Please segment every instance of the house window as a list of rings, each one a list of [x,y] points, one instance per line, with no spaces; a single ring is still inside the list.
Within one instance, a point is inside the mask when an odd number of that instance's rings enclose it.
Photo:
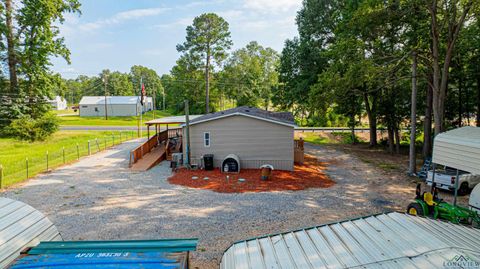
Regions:
[[[88,108],[88,106],[84,105],[82,105],[82,108]]]
[[[98,107],[95,107],[95,112],[99,112]]]
[[[210,132],[205,132],[204,135],[204,146],[206,147],[210,147]]]

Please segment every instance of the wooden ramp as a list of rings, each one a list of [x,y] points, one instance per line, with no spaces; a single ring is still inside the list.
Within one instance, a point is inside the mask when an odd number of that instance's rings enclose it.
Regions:
[[[131,166],[131,170],[136,171],[146,171],[156,165],[167,158],[166,157],[165,147],[161,145],[157,145],[159,146],[153,148],[150,152],[144,155],[144,156]]]

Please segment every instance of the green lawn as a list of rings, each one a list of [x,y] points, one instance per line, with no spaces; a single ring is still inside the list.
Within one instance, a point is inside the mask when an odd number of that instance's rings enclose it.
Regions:
[[[103,117],[81,117],[77,115],[69,115],[65,116],[59,116],[60,125],[63,126],[136,126],[138,121],[138,117],[134,116],[120,117],[108,117],[108,121]],[[172,115],[168,112],[160,111],[156,110],[155,113],[155,118],[153,115],[153,111],[146,112],[142,117],[144,123],[145,122],[157,118],[165,117]]]
[[[47,170],[47,150],[48,152],[48,168],[51,169],[64,164],[63,153],[63,148],[65,148],[65,164],[77,160],[78,156],[84,156],[88,155],[88,141],[90,141],[90,153],[95,153],[113,145],[113,143],[117,144],[128,139],[136,138],[136,132],[88,131],[59,131],[47,140],[33,143],[7,138],[0,138],[0,163],[3,167],[3,186],[7,186],[25,180],[27,176],[26,165],[28,157],[28,176],[30,177]]]

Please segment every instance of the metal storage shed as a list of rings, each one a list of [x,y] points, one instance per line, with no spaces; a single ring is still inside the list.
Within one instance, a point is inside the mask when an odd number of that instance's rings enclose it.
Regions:
[[[220,269],[279,268],[350,268],[354,267],[363,268],[444,268],[448,265],[455,269],[454,263],[465,262],[480,263],[480,230],[472,228],[440,221],[393,212],[334,223],[273,235],[264,236],[234,243],[223,255]]]
[[[51,221],[40,212],[25,203],[6,198],[0,198],[0,268],[4,268],[15,259],[19,256],[21,251],[25,250],[26,248],[35,246],[41,241],[53,241],[62,240],[58,231]]]
[[[107,116],[138,116],[142,111],[142,107],[140,103],[140,96],[106,96],[107,107]],[[81,117],[88,116],[105,116],[105,96],[83,96],[79,103],[80,115]]]
[[[467,126],[449,131],[439,134],[435,137],[433,154],[432,159],[433,163],[444,165],[475,174],[480,174],[480,166],[478,165],[480,162],[480,127]]]

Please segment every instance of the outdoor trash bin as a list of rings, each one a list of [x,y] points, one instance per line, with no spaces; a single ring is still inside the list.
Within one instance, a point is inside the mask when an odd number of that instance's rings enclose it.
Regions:
[[[203,156],[204,165],[204,169],[207,171],[210,171],[214,169],[214,158],[213,160],[214,155],[212,154],[207,154]]]
[[[260,167],[261,171],[261,179],[263,180],[267,180],[269,179],[271,175],[271,171],[273,170],[273,166],[268,164],[264,165],[263,165]]]

